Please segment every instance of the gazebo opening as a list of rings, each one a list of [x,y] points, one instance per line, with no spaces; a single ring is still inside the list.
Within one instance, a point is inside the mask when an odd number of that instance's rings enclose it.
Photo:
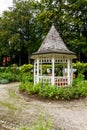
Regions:
[[[70,85],[72,84],[73,76],[72,60],[75,58],[76,58],[75,53],[72,53],[74,52],[68,50],[68,49],[64,43],[58,32],[56,30],[53,24],[52,26],[46,37],[42,43],[40,47],[37,52],[33,53],[32,57],[34,60],[34,84],[36,84],[40,82],[43,82],[43,84],[47,83],[49,84],[59,86],[57,87]],[[43,71],[44,69],[44,73]]]

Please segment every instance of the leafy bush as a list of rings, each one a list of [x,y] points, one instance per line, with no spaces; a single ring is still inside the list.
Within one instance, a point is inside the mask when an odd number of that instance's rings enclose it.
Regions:
[[[15,65],[8,67],[0,67],[0,80],[4,79],[9,80],[9,82],[19,81],[26,82],[33,82],[33,75],[31,74],[31,70],[33,66],[30,64],[26,65],[21,66],[21,68],[20,68]]]
[[[55,86],[51,86],[47,84],[45,85],[40,89],[39,94],[40,96],[50,98],[55,98],[56,94],[57,96],[57,92],[58,88]]]
[[[0,70],[0,80],[1,80],[5,79],[9,81],[9,82],[20,81],[20,71],[18,67],[17,68],[9,67],[1,67]]]
[[[82,86],[84,82],[85,79],[83,74],[78,74],[78,76],[75,80],[74,78],[73,85],[74,87],[75,85],[75,87],[79,85]]]
[[[28,74],[24,73],[21,77],[21,81],[25,83],[26,82],[33,82],[33,76],[32,75],[27,73]]]
[[[21,82],[25,82],[23,83],[28,82],[33,82],[33,74],[31,72],[32,68],[33,70],[33,65],[29,64],[24,64],[24,65],[20,67],[20,72]]]
[[[0,79],[6,79],[10,81],[11,82],[13,82],[15,79],[15,75],[9,72],[9,73],[4,72],[4,74],[3,72],[0,76]]]
[[[75,68],[79,71],[77,72],[82,74],[86,71],[87,65],[87,63],[84,63],[78,62],[73,64],[74,68]]]
[[[33,65],[31,64],[25,64],[20,67],[20,71],[21,73],[25,73],[29,72],[33,69]]]
[[[26,84],[22,82],[19,86],[19,91],[22,92],[26,91]]]
[[[5,84],[9,83],[9,80],[7,79],[1,79],[0,82],[0,84]]]
[[[79,73],[77,78],[75,79],[74,79],[73,83],[73,87],[69,86],[59,88],[56,86],[52,86],[48,84],[41,85],[43,84],[41,83],[34,85],[33,84],[33,77],[31,73],[28,73],[32,67],[24,65],[21,70],[22,74],[21,72],[22,77],[21,80],[22,78],[22,83],[20,84],[19,89],[21,91],[25,91],[29,94],[36,94],[42,97],[47,98],[55,99],[59,100],[57,99],[66,100],[77,99],[81,97],[86,97],[87,95],[87,82],[85,82],[84,77],[84,75],[82,74],[84,71],[85,70],[81,71],[81,68],[79,68],[79,72],[82,72],[80,73]],[[45,67],[45,66],[44,64],[44,68],[51,67],[51,65],[49,65]],[[61,65],[58,66],[61,67]]]
[[[59,87],[49,85],[47,84],[42,86],[42,83],[36,84],[38,85],[32,85],[34,84],[29,82],[23,83],[21,83],[19,87],[20,92],[21,91],[25,91],[29,94],[36,94],[42,97],[47,98],[61,100],[66,100],[77,99],[81,97],[86,97],[87,95],[87,82],[86,82],[83,80],[78,79],[82,77],[79,77],[76,82],[76,86],[74,82],[74,86],[72,87],[69,86],[65,87],[57,88]]]
[[[77,69],[78,74],[84,74],[86,79],[87,79],[87,63],[86,63],[76,62],[78,63],[73,63],[73,67]]]
[[[5,71],[6,69],[6,67],[0,67],[0,73]]]
[[[28,82],[24,82],[26,83],[22,82],[19,86],[19,90],[22,92],[25,91],[29,94],[38,94],[40,90],[40,85],[38,83],[35,87],[33,84],[34,83]]]

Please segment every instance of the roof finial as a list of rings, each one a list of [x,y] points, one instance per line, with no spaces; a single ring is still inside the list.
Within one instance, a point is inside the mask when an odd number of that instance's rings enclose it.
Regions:
[[[52,26],[54,26],[54,22],[52,22]]]
[[[54,25],[55,27],[56,23],[56,22],[53,18],[52,21],[52,25]]]

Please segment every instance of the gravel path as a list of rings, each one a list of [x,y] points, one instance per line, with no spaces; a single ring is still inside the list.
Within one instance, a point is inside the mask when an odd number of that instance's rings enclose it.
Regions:
[[[41,100],[37,98],[33,97],[29,97],[19,93],[18,88],[19,83],[12,83],[10,84],[4,85],[0,85],[0,130],[18,130],[20,126],[27,126],[31,124],[33,122],[37,121],[40,116],[40,115],[44,115],[44,117],[48,120],[52,120],[54,128],[53,129],[53,130],[57,130],[60,128],[62,128],[62,130],[87,130],[87,98],[78,100],[70,101],[72,102],[62,101],[57,101]]]

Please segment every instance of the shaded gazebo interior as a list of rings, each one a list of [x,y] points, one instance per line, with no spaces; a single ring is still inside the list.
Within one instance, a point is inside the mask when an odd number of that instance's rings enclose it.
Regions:
[[[49,31],[46,37],[42,43],[40,47],[37,52],[33,53],[32,57],[34,60],[34,84],[36,84],[40,82],[43,82],[44,84],[46,83],[50,83],[48,84],[59,86],[57,87],[71,85],[73,80],[73,73],[72,60],[76,58],[75,53],[69,50],[66,46],[59,34],[55,28],[53,24]],[[48,68],[46,68],[46,73],[43,73],[43,67],[45,71],[45,65],[48,65]]]

